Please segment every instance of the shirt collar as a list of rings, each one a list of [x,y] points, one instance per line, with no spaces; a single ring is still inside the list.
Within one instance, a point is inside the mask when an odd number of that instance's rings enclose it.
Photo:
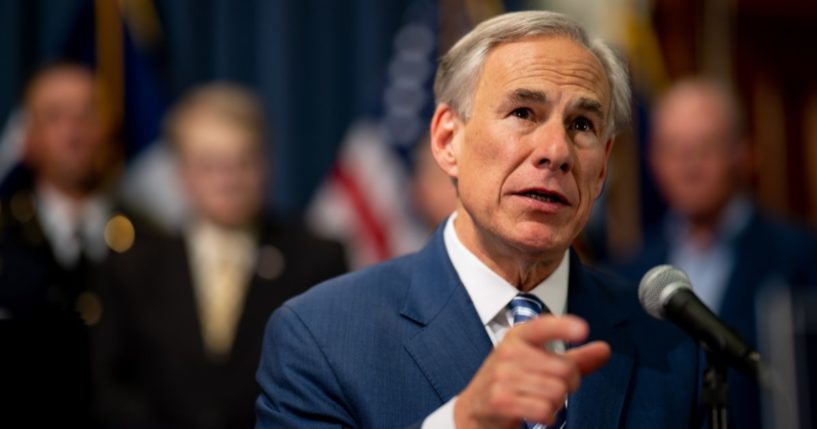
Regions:
[[[57,258],[65,267],[73,264],[78,256],[80,251],[84,250],[91,259],[98,262],[104,258],[107,252],[107,248],[104,239],[104,233],[106,224],[109,219],[111,210],[109,201],[101,194],[93,194],[81,200],[72,199],[54,187],[46,183],[40,183],[37,188],[36,196],[37,212],[43,231],[51,243]]]
[[[510,302],[519,292],[516,288],[482,262],[459,240],[454,227],[455,213],[448,218],[444,231],[444,241],[446,250],[454,268],[467,291],[483,324],[486,325],[505,309]],[[560,264],[554,272],[529,292],[541,299],[554,315],[561,315],[565,313],[567,299],[569,264],[569,252],[565,252]]]

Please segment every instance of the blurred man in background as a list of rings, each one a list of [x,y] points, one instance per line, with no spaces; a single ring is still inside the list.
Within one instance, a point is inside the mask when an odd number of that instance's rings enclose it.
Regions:
[[[90,384],[86,324],[92,324],[98,316],[98,300],[88,292],[89,277],[93,267],[104,259],[108,251],[104,236],[113,212],[107,186],[117,165],[109,127],[104,124],[99,110],[95,78],[92,71],[81,65],[70,63],[57,63],[41,70],[34,75],[25,94],[25,160],[4,184],[2,204],[0,208],[0,319],[2,330],[3,363],[0,367],[3,390],[10,398],[2,401],[3,417],[13,420],[19,415],[31,424],[47,424],[49,417],[63,423],[86,423],[89,415]],[[49,402],[49,412],[43,415],[41,406],[44,395],[60,399]]]
[[[263,209],[264,186],[266,174],[263,113],[257,100],[243,89],[222,83],[198,88],[183,99],[167,119],[166,137],[177,155],[180,177],[188,194],[191,214],[182,236],[138,242],[127,252],[110,259],[102,275],[104,314],[94,336],[99,409],[104,422],[111,427],[250,428],[254,425],[254,401],[259,392],[254,380],[264,327],[269,314],[285,300],[324,279],[343,273],[346,268],[340,245],[315,238],[297,224],[274,222]]]
[[[817,265],[817,243],[813,235],[769,218],[758,210],[746,189],[750,149],[745,141],[736,102],[722,86],[706,80],[686,80],[676,84],[661,98],[654,112],[649,161],[654,178],[669,207],[664,223],[647,235],[641,252],[620,267],[624,274],[637,280],[651,267],[664,263],[675,265],[687,273],[698,296],[728,324],[732,326],[753,345],[757,346],[755,299],[761,288],[777,283],[815,284],[815,277],[807,272]],[[758,387],[746,377],[731,373],[730,382],[732,409],[730,413],[736,428],[761,427]]]

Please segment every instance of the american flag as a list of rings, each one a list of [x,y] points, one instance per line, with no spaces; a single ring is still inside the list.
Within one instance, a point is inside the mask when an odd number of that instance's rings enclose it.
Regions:
[[[418,0],[410,5],[404,15],[402,25],[394,36],[392,53],[388,66],[388,77],[380,103],[379,114],[361,118],[354,122],[347,132],[332,170],[318,190],[307,214],[309,225],[319,233],[339,239],[346,244],[351,266],[358,268],[419,249],[428,234],[413,212],[410,197],[411,153],[426,131],[434,106],[432,87],[438,52],[437,46],[438,6],[436,1]]]

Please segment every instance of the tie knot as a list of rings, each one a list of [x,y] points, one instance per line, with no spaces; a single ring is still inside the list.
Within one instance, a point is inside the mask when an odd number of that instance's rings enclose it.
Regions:
[[[526,293],[520,293],[512,299],[508,306],[511,311],[513,319],[513,324],[516,325],[530,320],[537,317],[544,312],[549,314],[549,310],[539,298],[532,294]]]

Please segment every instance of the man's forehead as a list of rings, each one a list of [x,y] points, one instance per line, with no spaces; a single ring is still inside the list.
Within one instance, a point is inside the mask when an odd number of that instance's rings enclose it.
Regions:
[[[487,55],[483,70],[483,76],[489,79],[480,79],[480,84],[491,84],[487,80],[492,80],[494,84],[499,84],[508,96],[516,97],[523,95],[538,97],[532,90],[536,88],[541,89],[550,85],[556,85],[573,89],[585,100],[595,100],[603,106],[606,112],[610,96],[609,82],[606,73],[596,57],[589,49],[577,42],[564,36],[534,36],[496,45]]]
[[[714,114],[718,115],[718,119],[728,116],[729,104],[722,94],[705,87],[697,87],[691,86],[678,88],[662,97],[655,111],[656,115],[674,116],[680,113],[684,113],[697,116],[703,111],[710,115]]]
[[[29,96],[31,104],[36,105],[43,104],[64,102],[67,97],[85,96],[90,97],[94,91],[94,83],[93,76],[89,73],[85,73],[75,70],[57,70],[40,77],[33,85]]]
[[[250,128],[244,126],[226,117],[206,108],[194,108],[179,117],[177,125],[179,144],[187,150],[198,152],[218,151],[239,152],[253,152],[260,146],[261,142]]]

